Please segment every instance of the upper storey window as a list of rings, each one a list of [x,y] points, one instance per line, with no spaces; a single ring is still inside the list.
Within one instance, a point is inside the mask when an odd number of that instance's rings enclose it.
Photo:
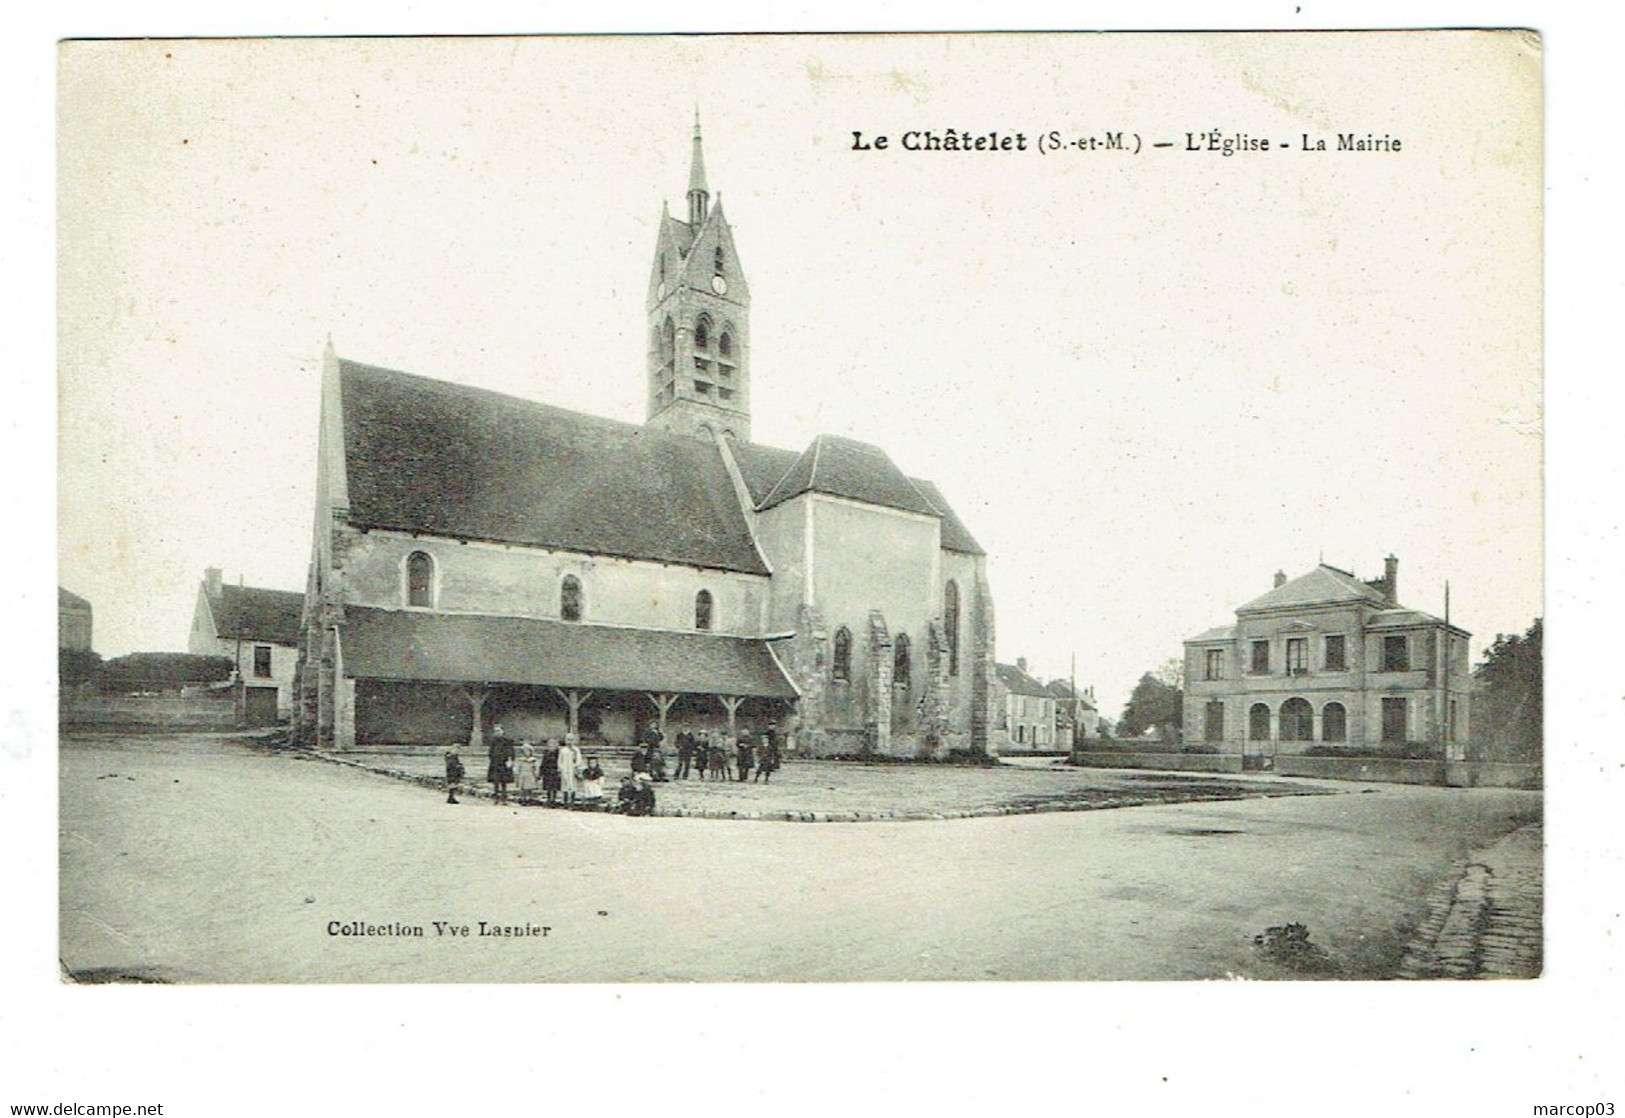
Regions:
[[[424,551],[414,551],[408,558],[406,566],[407,604],[412,607],[433,608],[435,561]]]
[[[714,604],[712,595],[708,590],[702,589],[697,593],[695,601],[695,628],[701,630],[711,630],[713,622],[713,612]]]

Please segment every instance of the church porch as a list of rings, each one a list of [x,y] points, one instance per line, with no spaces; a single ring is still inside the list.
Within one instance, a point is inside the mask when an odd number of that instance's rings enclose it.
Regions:
[[[650,631],[521,618],[453,615],[351,607],[345,624],[342,690],[350,691],[351,717],[334,720],[351,733],[334,735],[339,749],[441,748],[454,742],[479,750],[497,724],[512,738],[537,742],[576,731],[585,749],[611,755],[627,752],[644,727],[664,727],[668,742],[681,730],[751,733],[793,716],[796,695],[764,641],[727,636]]]

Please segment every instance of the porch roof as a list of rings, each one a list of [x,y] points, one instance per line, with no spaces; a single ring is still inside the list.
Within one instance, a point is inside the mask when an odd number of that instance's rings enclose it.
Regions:
[[[411,681],[503,683],[606,690],[747,696],[792,699],[797,695],[763,640],[712,634],[645,630],[503,616],[463,615],[349,606],[342,641],[345,674],[357,678]]]

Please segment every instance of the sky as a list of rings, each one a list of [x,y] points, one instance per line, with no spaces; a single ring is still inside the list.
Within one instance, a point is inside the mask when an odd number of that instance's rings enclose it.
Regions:
[[[751,288],[753,436],[792,449],[824,431],[881,444],[907,473],[935,480],[988,553],[1000,658],[1096,687],[1103,713],[1115,718],[1136,679],[1272,583],[1325,561],[1369,578],[1395,553],[1405,605],[1450,616],[1482,645],[1542,614],[1539,51],[1516,34],[1435,36],[918,37],[172,41],[65,44],[59,73],[59,581],[94,603],[98,652],[182,649],[205,566],[254,585],[302,589],[311,542],[320,351],[329,336],[340,355],[634,422],[643,420],[645,293],[662,200],[682,212],[695,107],[702,113],[711,190],[722,199]],[[904,152],[910,129],[1074,138],[1121,130],[1141,151]],[[1399,152],[1283,152],[1278,141],[1346,133],[1401,138]],[[1269,151],[1187,152],[1187,133],[1271,140]],[[887,150],[853,151],[852,132],[894,137]]]

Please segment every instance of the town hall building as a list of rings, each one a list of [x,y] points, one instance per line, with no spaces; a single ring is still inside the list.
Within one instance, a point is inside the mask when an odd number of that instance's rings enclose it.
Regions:
[[[300,642],[298,736],[326,748],[482,742],[498,723],[509,737],[534,740],[577,732],[586,747],[627,744],[648,727],[753,733],[773,722],[791,750],[804,755],[934,755],[989,748],[995,624],[984,552],[934,484],[905,475],[879,446],[823,434],[798,452],[751,441],[750,289],[720,198],[712,202],[696,123],[685,211],[661,216],[645,301],[646,370],[647,422],[623,423],[436,378],[371,366],[324,351],[314,540]]]
[[[1433,615],[1399,604],[1397,558],[1389,555],[1382,577],[1366,580],[1324,563],[1294,579],[1279,571],[1270,590],[1235,609],[1235,623],[1206,631],[1185,642],[1184,732],[1187,743],[1201,743],[1220,753],[1241,754],[1244,768],[1272,769],[1275,756],[1316,750],[1336,754],[1464,759],[1472,684],[1468,663],[1469,633]]]

